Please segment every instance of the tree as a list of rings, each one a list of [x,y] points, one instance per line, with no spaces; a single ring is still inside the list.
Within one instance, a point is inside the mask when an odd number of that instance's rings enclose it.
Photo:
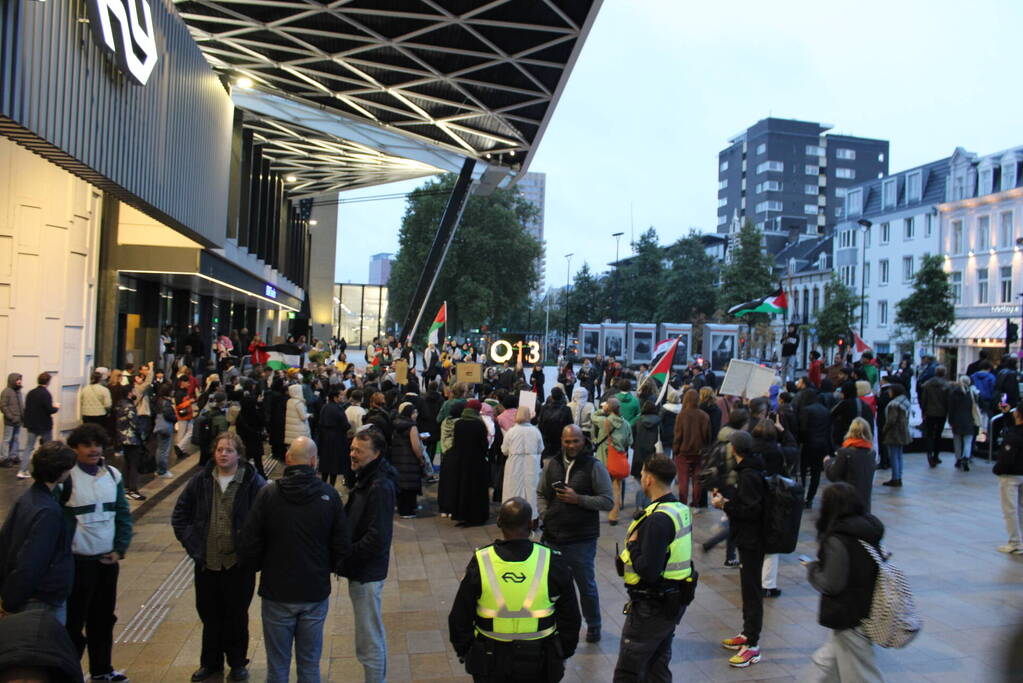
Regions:
[[[830,348],[836,345],[840,339],[847,339],[849,332],[858,320],[857,313],[860,301],[853,291],[839,280],[837,275],[833,275],[831,280],[825,286],[825,303],[816,316],[817,337],[823,348]]]
[[[658,303],[657,299],[662,285],[663,262],[664,256],[655,228],[651,227],[631,244],[634,255],[616,266],[616,272],[611,272],[610,277],[616,279],[614,285],[617,289],[618,304],[615,311],[619,320],[636,321],[654,321]]]
[[[713,315],[717,304],[718,263],[706,251],[698,233],[693,229],[689,235],[678,240],[669,250],[671,254],[670,266],[662,278],[655,320],[659,322],[693,322],[697,317]]]
[[[423,336],[431,318],[443,301],[448,301],[448,326],[453,330],[490,325],[504,326],[506,320],[529,305],[529,299],[538,282],[537,260],[542,254],[541,244],[524,230],[523,225],[535,215],[536,209],[515,192],[507,189],[498,189],[486,196],[470,196],[417,331]],[[390,299],[389,318],[393,321],[403,320],[438,228],[442,214],[455,181],[454,175],[447,174],[429,181],[409,195],[399,235],[400,247],[388,282]]]
[[[586,262],[574,276],[573,283],[568,295],[569,317],[569,330],[577,330],[580,323],[599,323],[609,315],[611,302],[609,297],[608,278],[594,275]]]
[[[917,341],[929,339],[932,349],[936,338],[948,335],[955,320],[955,313],[948,273],[944,270],[942,257],[935,255],[925,256],[921,265],[913,279],[913,293],[899,302],[896,307],[896,324],[903,325],[911,330]]]
[[[722,284],[720,294],[722,307],[726,310],[733,306],[766,296],[773,292],[776,288],[773,276],[773,259],[764,251],[762,232],[747,219],[740,230],[737,243],[730,247],[730,259],[722,271]],[[743,321],[752,325],[769,320],[768,314],[755,313],[743,315]]]

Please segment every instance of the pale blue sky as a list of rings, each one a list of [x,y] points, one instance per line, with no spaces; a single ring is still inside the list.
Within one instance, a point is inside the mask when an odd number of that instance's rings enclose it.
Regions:
[[[605,0],[529,170],[547,172],[546,223],[549,286],[565,284],[565,253],[574,252],[572,271],[587,261],[598,271],[614,258],[614,232],[623,231],[622,252],[627,254],[631,208],[636,235],[652,224],[666,243],[696,228],[711,233],[716,223],[717,154],[733,135],[767,115],[832,123],[836,132],[890,140],[892,172],[949,155],[958,145],[983,155],[1023,143],[1023,93],[1015,51],[1023,18],[1023,3],[989,0],[971,2],[900,0],[825,3],[796,0],[701,3],[672,0]],[[341,205],[337,280],[365,282],[370,254],[398,250],[397,233],[404,207],[402,199]],[[348,193],[344,197],[410,191],[420,182],[408,182]]]

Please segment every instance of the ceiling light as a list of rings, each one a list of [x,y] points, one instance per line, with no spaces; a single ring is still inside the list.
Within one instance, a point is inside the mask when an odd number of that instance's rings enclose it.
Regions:
[[[315,219],[310,219],[309,221],[309,225],[314,226],[318,224],[318,221]]]
[[[512,157],[514,157],[516,153],[515,150],[511,150],[509,154]]]
[[[242,76],[236,80],[236,86],[243,89],[248,89],[253,87],[254,83],[252,79],[246,76]]]
[[[285,178],[286,182],[292,183],[297,181],[297,177],[293,175],[289,175]]]
[[[486,153],[485,156],[486,159],[491,159],[492,155],[490,153]]]

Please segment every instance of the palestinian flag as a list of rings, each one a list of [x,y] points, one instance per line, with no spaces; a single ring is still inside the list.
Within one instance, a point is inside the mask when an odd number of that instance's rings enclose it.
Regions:
[[[653,356],[656,357],[667,351],[673,342],[673,339],[669,339],[658,342],[654,350]]]
[[[649,377],[661,383],[661,388],[657,403],[662,402],[665,395],[672,367],[672,365],[680,338],[676,338],[670,345],[665,352],[655,364],[651,370]]]
[[[762,313],[775,314],[784,312],[787,308],[787,299],[783,290],[780,288],[770,295],[751,301],[734,306],[728,310],[728,313],[734,316],[739,317],[749,313]]]
[[[442,325],[446,324],[446,302],[444,302],[429,329],[428,336],[428,343],[437,344],[439,343],[439,331]]]
[[[267,354],[268,358],[265,365],[274,370],[285,370],[299,367],[301,363],[302,352],[300,348],[293,344],[277,344],[279,345],[265,346],[262,350]]]

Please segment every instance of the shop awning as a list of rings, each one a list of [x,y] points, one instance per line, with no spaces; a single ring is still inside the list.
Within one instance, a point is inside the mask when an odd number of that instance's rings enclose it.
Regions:
[[[996,342],[1004,343],[1006,327],[1005,318],[970,318],[957,320],[953,326],[948,336],[944,338],[945,342],[957,343],[971,345],[979,345]]]

